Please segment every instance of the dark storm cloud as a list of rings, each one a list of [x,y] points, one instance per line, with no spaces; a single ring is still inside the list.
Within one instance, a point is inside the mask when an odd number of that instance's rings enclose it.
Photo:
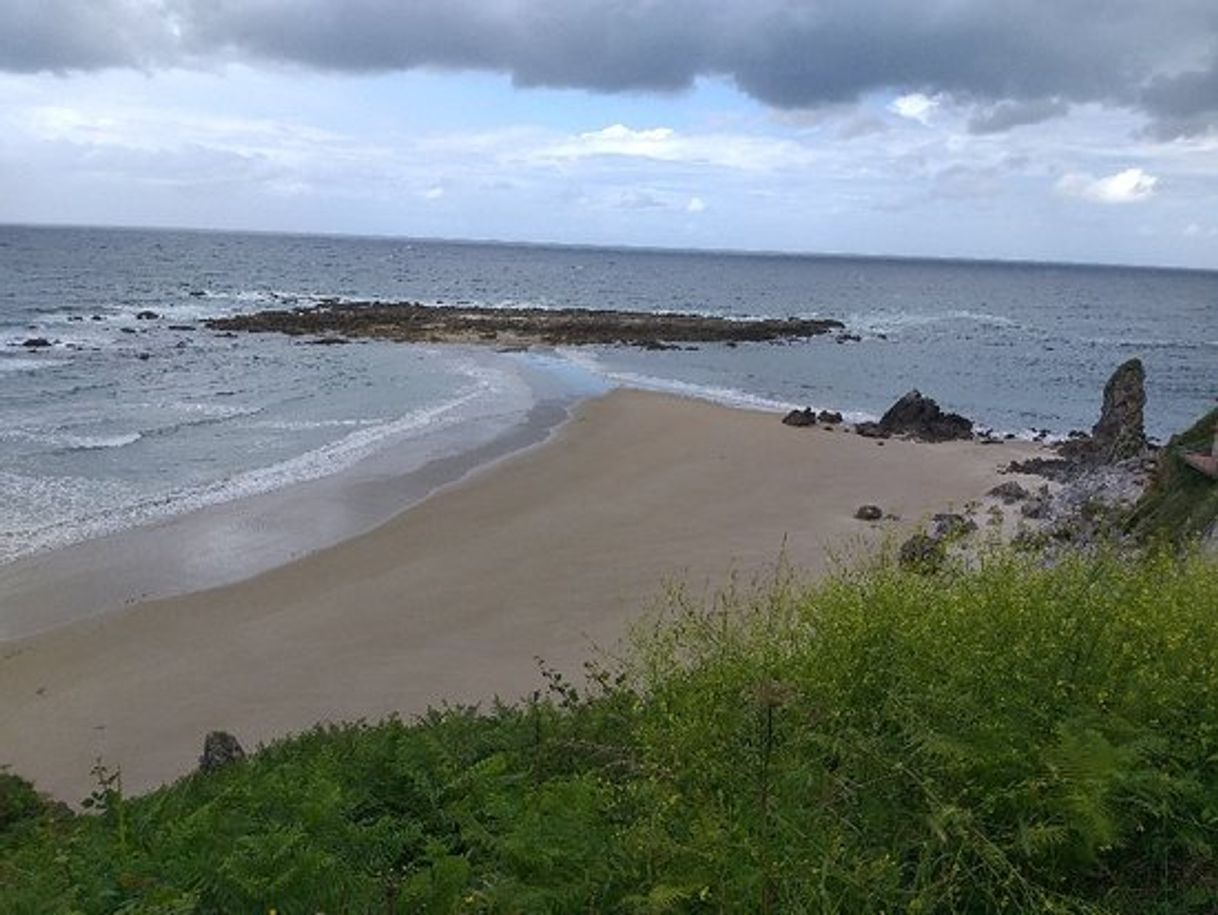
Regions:
[[[0,0],[0,70],[23,72],[85,70],[119,66],[149,67],[173,51],[172,24],[159,6],[140,0]]]
[[[1006,100],[990,106],[978,108],[968,122],[969,131],[976,134],[996,133],[1005,131],[1016,127],[1038,123],[1065,114],[1069,107],[1065,102],[1057,98],[1017,101]]]
[[[77,0],[0,0],[0,66],[9,70],[72,69],[212,60],[218,57],[279,62],[336,71],[363,72],[429,67],[507,72],[519,85],[581,88],[597,91],[678,90],[704,75],[725,75],[762,102],[787,110],[850,101],[873,89],[941,93],[978,107],[972,129],[995,131],[1053,116],[1072,103],[1094,102],[1144,110],[1162,135],[1198,131],[1218,122],[1218,5],[1209,0],[925,0],[546,0]]]
[[[1218,123],[1218,51],[1207,67],[1189,70],[1168,77],[1160,76],[1152,80],[1144,93],[1142,101],[1145,107],[1156,114],[1156,121],[1152,124],[1151,133],[1163,138],[1200,132]]]

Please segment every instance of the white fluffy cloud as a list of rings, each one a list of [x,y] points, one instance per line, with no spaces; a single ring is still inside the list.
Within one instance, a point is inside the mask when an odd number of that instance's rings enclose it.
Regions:
[[[1154,195],[1159,179],[1140,168],[1130,168],[1110,175],[1098,178],[1088,173],[1071,172],[1062,176],[1056,186],[1059,193],[1097,203],[1110,204],[1134,203],[1147,200]]]
[[[915,121],[924,125],[929,125],[931,117],[940,104],[938,99],[929,97],[921,93],[914,93],[898,97],[889,104],[888,110],[903,118]]]
[[[595,131],[585,132],[553,144],[537,152],[535,157],[553,160],[574,160],[601,157],[637,158],[659,162],[709,166],[748,171],[762,171],[810,165],[814,157],[809,149],[791,140],[744,134],[684,134],[667,127],[635,129],[619,123]]]

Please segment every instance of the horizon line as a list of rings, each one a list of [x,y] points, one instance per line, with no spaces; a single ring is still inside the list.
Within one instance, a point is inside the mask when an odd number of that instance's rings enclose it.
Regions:
[[[116,231],[176,232],[206,234],[265,235],[293,237],[354,239],[442,244],[637,252],[641,253],[842,260],[862,260],[1005,266],[1029,266],[1098,269],[1113,269],[1218,274],[1218,268],[1174,264],[1128,263],[1105,261],[1042,260],[1037,258],[966,255],[932,255],[893,253],[867,253],[789,249],[710,247],[683,247],[647,244],[554,241],[484,237],[451,237],[368,232],[300,230],[171,225],[83,223],[47,221],[0,221],[0,228],[69,229]]]

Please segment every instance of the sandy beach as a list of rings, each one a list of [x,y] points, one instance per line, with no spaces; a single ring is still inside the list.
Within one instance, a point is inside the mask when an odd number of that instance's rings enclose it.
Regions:
[[[583,404],[550,441],[476,472],[369,532],[232,585],[132,606],[0,645],[0,765],[6,765],[56,796],[73,803],[88,794],[95,760],[121,770],[126,790],[141,792],[192,770],[206,731],[224,728],[248,747],[323,721],[423,712],[429,704],[519,697],[538,683],[536,657],[573,674],[595,646],[612,647],[669,583],[682,581],[693,594],[709,594],[734,572],[748,578],[776,562],[782,550],[798,568],[817,575],[837,556],[981,495],[1003,478],[997,468],[1036,449],[1028,444],[879,442],[844,432],[785,427],[777,416],[648,393],[622,390]],[[871,526],[852,517],[862,503],[873,503],[902,519]]]

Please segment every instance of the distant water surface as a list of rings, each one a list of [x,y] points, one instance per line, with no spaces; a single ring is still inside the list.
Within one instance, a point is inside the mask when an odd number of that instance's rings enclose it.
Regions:
[[[618,383],[773,409],[795,404],[836,408],[858,417],[876,415],[913,386],[999,431],[1068,430],[1094,423],[1102,384],[1117,363],[1136,355],[1148,366],[1149,431],[1163,437],[1209,408],[1218,392],[1218,277],[1216,273],[1075,266],[684,252],[436,242],[399,239],[0,226],[0,560],[190,509],[328,474],[384,449],[422,456],[475,447],[521,423],[539,398],[538,375],[575,388]],[[219,337],[197,324],[203,317],[312,303],[327,297],[525,306],[691,311],[724,316],[822,316],[840,318],[862,341],[839,343],[832,336],[789,345],[703,346],[693,351],[648,352],[622,347],[583,348],[522,357],[485,350],[372,343],[323,347],[274,336]],[[38,336],[54,345],[30,350],[21,344]]]

